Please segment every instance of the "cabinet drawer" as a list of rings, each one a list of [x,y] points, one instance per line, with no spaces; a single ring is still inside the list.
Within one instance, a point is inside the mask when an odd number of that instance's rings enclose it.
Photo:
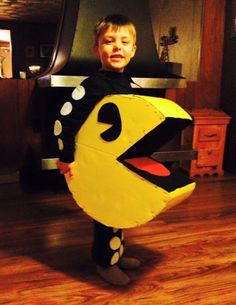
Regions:
[[[221,126],[213,125],[215,126],[199,126],[198,135],[198,141],[208,141],[206,142],[213,141],[220,141],[221,137]]]
[[[211,166],[217,166],[219,161],[219,150],[210,149],[207,149],[203,150],[199,150],[198,153],[197,165],[198,167]]]

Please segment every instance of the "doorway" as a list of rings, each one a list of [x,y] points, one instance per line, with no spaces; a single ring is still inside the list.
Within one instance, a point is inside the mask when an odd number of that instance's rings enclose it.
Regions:
[[[11,78],[13,77],[12,66],[12,49],[11,38],[11,34],[10,30],[0,29],[0,78]]]

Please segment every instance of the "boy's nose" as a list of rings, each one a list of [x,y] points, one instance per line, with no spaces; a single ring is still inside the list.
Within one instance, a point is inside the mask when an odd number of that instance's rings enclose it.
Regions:
[[[114,45],[114,49],[116,49],[120,50],[122,45],[121,42],[117,41],[116,41]]]

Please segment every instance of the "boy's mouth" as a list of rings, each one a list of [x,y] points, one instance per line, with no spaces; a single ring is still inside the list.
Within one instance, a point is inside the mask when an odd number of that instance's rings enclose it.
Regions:
[[[110,56],[112,60],[113,59],[123,59],[124,57],[124,56],[119,54],[115,54]]]

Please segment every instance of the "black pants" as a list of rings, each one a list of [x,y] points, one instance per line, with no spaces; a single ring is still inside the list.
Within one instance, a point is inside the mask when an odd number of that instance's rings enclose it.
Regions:
[[[92,257],[96,264],[101,266],[104,268],[114,265],[118,262],[120,258],[123,254],[124,248],[124,242],[122,229],[115,229],[111,227],[108,227],[94,220],[94,240],[92,250]]]

